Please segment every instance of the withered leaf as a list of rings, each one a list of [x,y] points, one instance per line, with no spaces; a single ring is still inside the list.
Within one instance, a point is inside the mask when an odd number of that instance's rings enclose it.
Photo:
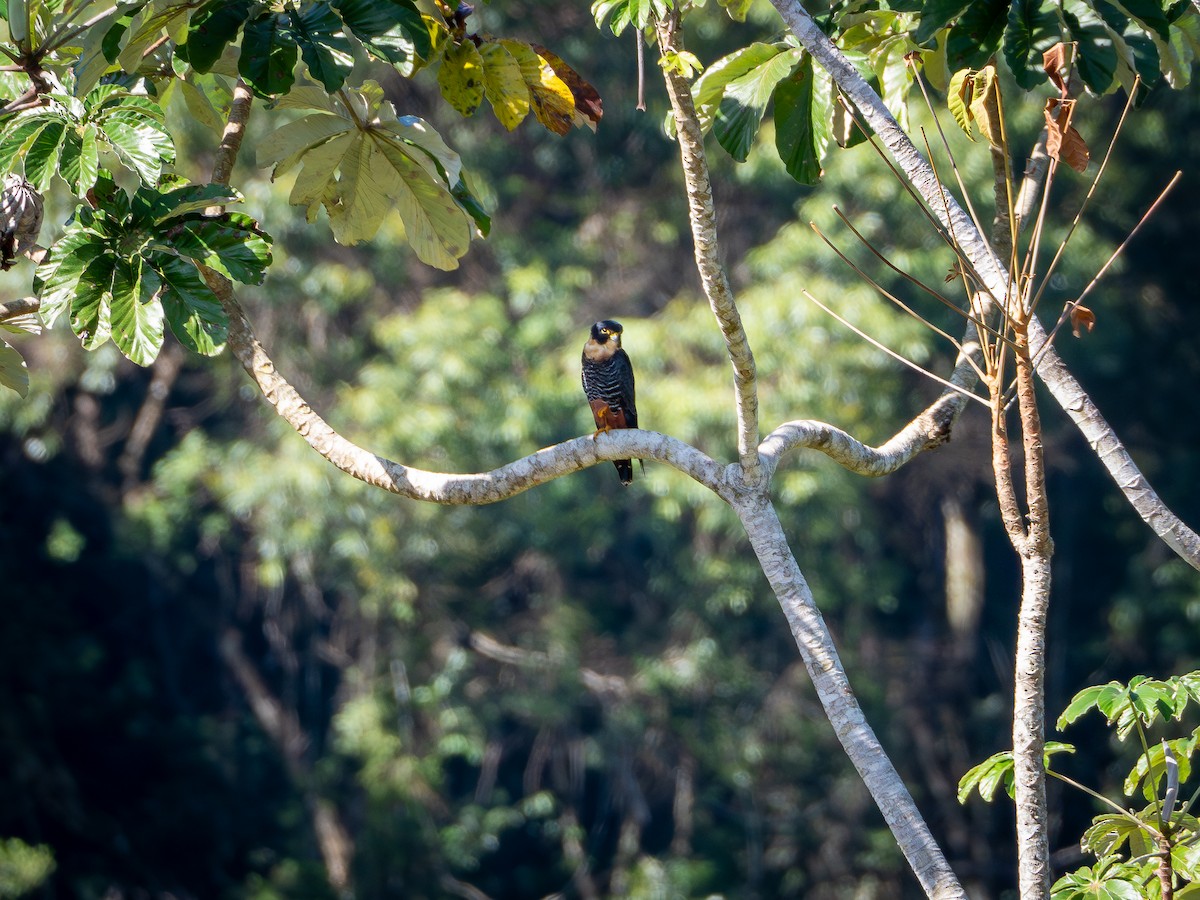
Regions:
[[[1060,92],[1060,96],[1065,98],[1068,94],[1067,85],[1062,76],[1066,61],[1066,45],[1060,42],[1047,50],[1043,53],[1043,67],[1048,76]]]
[[[570,66],[554,53],[537,44],[530,44],[533,48],[550,66],[558,77],[566,84],[574,99],[575,105],[575,125],[587,125],[594,133],[603,114],[601,97],[595,87],[585,80]]]
[[[1081,330],[1085,330],[1090,333],[1093,329],[1096,322],[1096,318],[1094,312],[1087,307],[1081,305],[1076,302],[1072,307],[1070,313],[1073,334],[1076,338],[1081,337]]]
[[[1047,100],[1044,112],[1047,129],[1047,152],[1051,158],[1064,162],[1081,173],[1086,170],[1090,156],[1090,152],[1083,138],[1070,122],[1070,118],[1074,101],[1051,98]]]

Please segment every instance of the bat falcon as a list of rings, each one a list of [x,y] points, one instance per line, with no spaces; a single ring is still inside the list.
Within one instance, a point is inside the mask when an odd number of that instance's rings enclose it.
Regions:
[[[613,429],[638,428],[638,422],[635,401],[634,375],[630,359],[621,346],[623,326],[614,320],[602,320],[593,324],[582,354],[582,386],[590,405],[598,432]],[[629,486],[633,477],[632,460],[614,460],[621,483]]]

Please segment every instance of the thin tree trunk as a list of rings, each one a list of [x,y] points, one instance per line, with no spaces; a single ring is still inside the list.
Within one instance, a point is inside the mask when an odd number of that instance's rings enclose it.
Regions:
[[[755,552],[788,621],[817,694],[841,744],[866,785],[928,898],[962,898],[966,895],[929,830],[914,801],[861,710],[819,609],[790,549],[774,507],[767,498],[753,497],[735,506]]]

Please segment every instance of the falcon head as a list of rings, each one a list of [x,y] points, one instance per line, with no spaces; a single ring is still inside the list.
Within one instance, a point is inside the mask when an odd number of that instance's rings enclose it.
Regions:
[[[622,324],[613,320],[603,320],[597,322],[592,326],[590,335],[592,340],[601,345],[606,344],[611,337],[618,349],[621,344],[621,336],[623,332]]]

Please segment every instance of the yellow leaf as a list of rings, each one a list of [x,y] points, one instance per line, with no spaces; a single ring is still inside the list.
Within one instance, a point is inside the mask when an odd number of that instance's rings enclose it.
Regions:
[[[538,121],[549,130],[560,135],[566,135],[573,125],[575,113],[575,101],[570,88],[555,72],[551,64],[527,43],[506,39],[500,42],[519,64],[522,76],[529,90],[532,108]]]
[[[527,115],[530,109],[530,92],[523,79],[521,67],[509,51],[500,42],[488,41],[479,48],[482,59],[485,94],[497,118],[508,131],[514,130]]]
[[[484,96],[484,61],[472,40],[465,38],[461,42],[446,49],[438,75],[438,82],[442,95],[451,106],[464,116],[471,116],[481,103]]]

